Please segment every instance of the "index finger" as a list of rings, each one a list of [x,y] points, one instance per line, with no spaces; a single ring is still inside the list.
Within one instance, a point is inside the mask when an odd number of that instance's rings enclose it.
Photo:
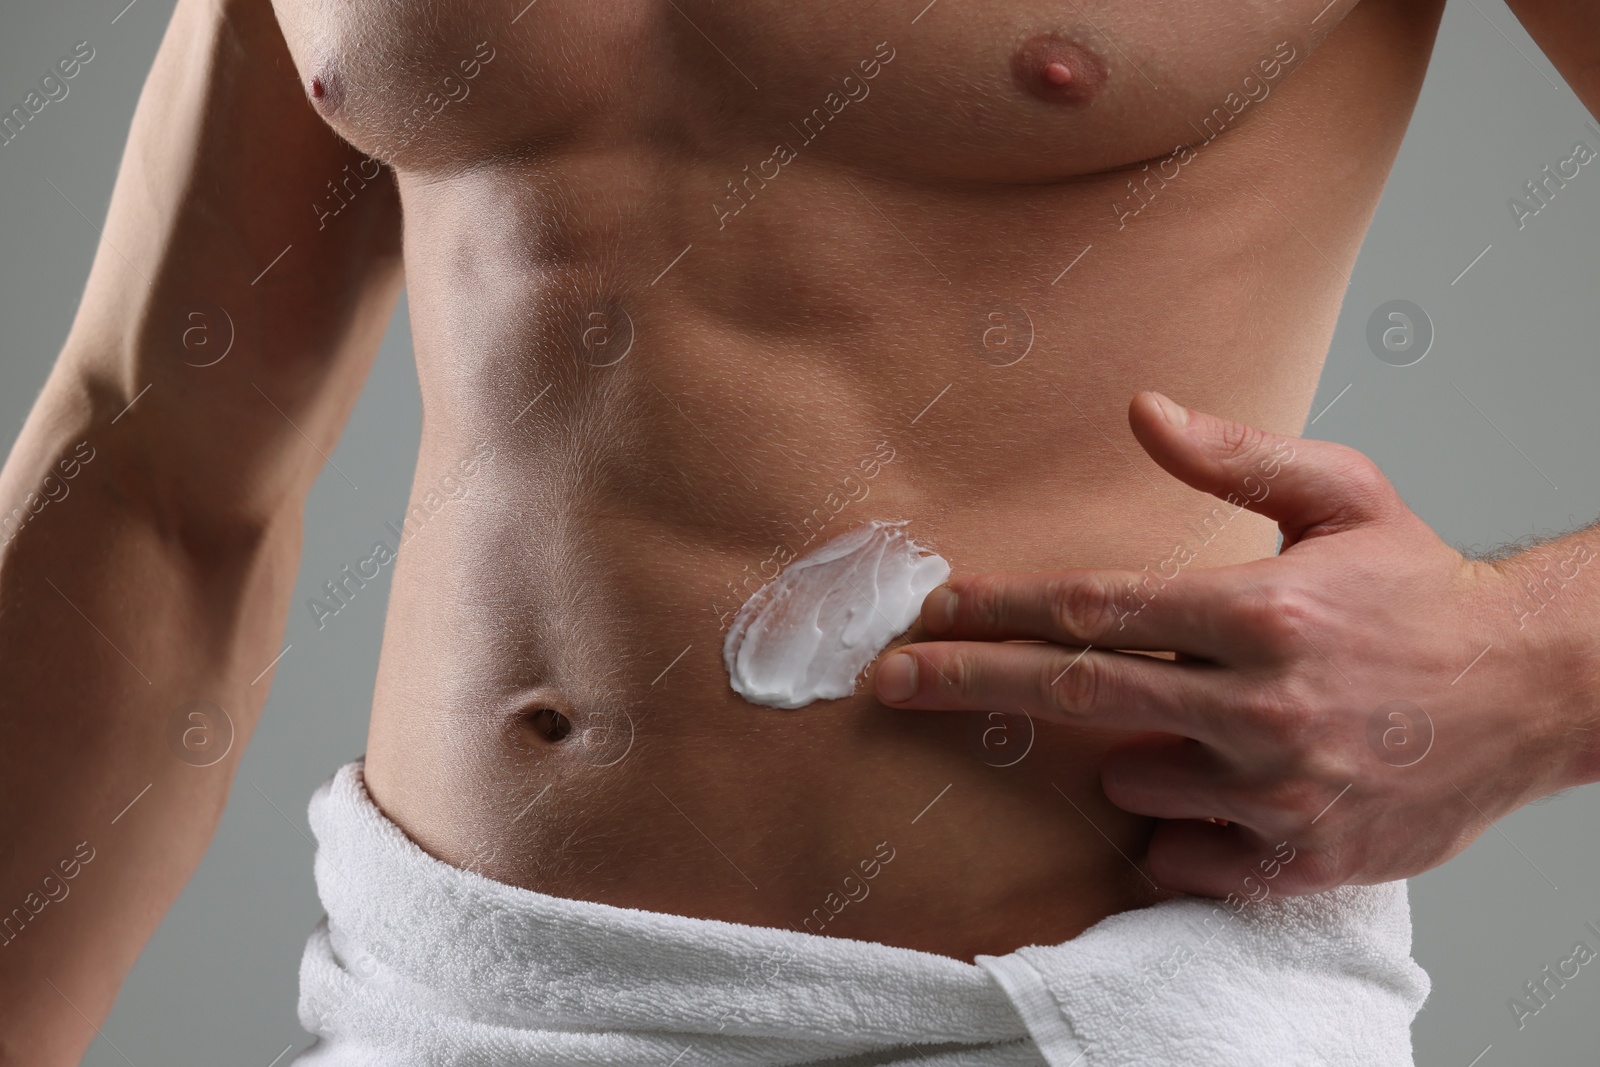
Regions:
[[[1019,711],[1045,720],[1086,727],[1137,732],[1173,733],[1212,744],[1223,744],[1231,731],[1227,676],[1213,666],[1174,662],[1135,653],[1071,648],[1036,642],[920,642],[904,646],[882,657],[872,675],[872,686],[879,700],[890,708],[932,711]]]
[[[1080,569],[1038,573],[994,573],[955,579],[935,589],[924,600],[920,620],[928,634],[947,640],[1041,640],[1064,645],[1090,645],[1101,648],[1179,652],[1205,659],[1221,659],[1228,646],[1227,608],[1238,600],[1238,579],[1228,580],[1230,568],[1174,573],[1169,579],[1158,572]]]

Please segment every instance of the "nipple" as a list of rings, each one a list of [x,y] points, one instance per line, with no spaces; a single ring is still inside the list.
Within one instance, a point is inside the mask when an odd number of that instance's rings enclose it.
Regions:
[[[1105,70],[1098,57],[1073,41],[1055,34],[1043,34],[1028,40],[1015,54],[1012,61],[1013,74],[1020,86],[1037,98],[1046,102],[1081,106],[1090,102],[1105,80]]]
[[[343,87],[336,74],[330,72],[316,75],[311,78],[307,88],[308,96],[313,104],[325,117],[333,115],[339,109],[343,96]]]

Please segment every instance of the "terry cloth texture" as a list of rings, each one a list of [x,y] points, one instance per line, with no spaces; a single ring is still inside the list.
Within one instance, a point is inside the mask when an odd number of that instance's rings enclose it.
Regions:
[[[485,1067],[489,1065],[715,1067],[915,1065],[919,1067],[1165,1067],[1411,1067],[1410,1025],[1430,986],[1410,955],[1411,929],[1406,884],[1344,888],[1314,897],[1265,899],[1238,912],[1215,901],[1185,898],[1110,917],[1070,941],[967,962],[887,945],[629,909],[549,896],[489,880],[426,855],[372,804],[357,762],[345,766],[311,799],[310,818],[318,843],[314,875],[327,916],[308,940],[301,967],[300,1019],[319,1041],[294,1061],[300,1067]]]

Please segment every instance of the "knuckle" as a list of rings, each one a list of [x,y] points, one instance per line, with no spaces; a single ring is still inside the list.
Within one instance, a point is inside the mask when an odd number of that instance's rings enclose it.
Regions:
[[[1279,583],[1268,590],[1266,599],[1274,615],[1292,628],[1297,628],[1301,625],[1313,621],[1315,606],[1310,597],[1298,587]]]
[[[1391,483],[1378,465],[1371,458],[1356,450],[1340,445],[1335,461],[1340,480],[1344,483],[1347,494],[1369,509],[1376,509],[1390,501],[1393,495]]]
[[[1048,599],[1051,625],[1061,633],[1075,638],[1087,640],[1108,632],[1118,617],[1118,605],[1116,592],[1111,583],[1096,576],[1058,580],[1051,585]]]
[[[966,581],[958,589],[960,604],[959,611],[964,623],[983,629],[992,628],[1004,622],[1005,600],[1002,589],[995,579],[986,577]]]
[[[1271,596],[1270,587],[1263,587],[1257,582],[1254,587],[1247,585],[1237,590],[1226,610],[1230,620],[1257,642],[1273,640],[1286,627],[1276,610]]]
[[[1373,486],[1386,484],[1387,480],[1376,463],[1364,453],[1344,445],[1332,445],[1331,458],[1340,474],[1347,480],[1355,485]]]
[[[1297,827],[1302,826],[1318,814],[1327,801],[1325,790],[1320,783],[1297,778],[1283,778],[1261,786],[1255,800],[1276,818]]]
[[[1272,650],[1279,651],[1305,638],[1316,623],[1317,609],[1311,598],[1299,589],[1285,584],[1259,585],[1240,599],[1235,609],[1241,624],[1256,640]]]
[[[1094,657],[1074,654],[1073,658],[1047,657],[1040,680],[1048,708],[1064,716],[1082,716],[1094,709],[1105,697],[1106,679],[1104,671],[1098,667]]]
[[[1252,644],[1259,644],[1264,634],[1266,615],[1271,613],[1269,605],[1250,583],[1229,583],[1213,600],[1203,605],[1205,620],[1211,630],[1218,632],[1237,632]]]
[[[972,652],[958,649],[951,652],[939,662],[929,661],[939,686],[947,695],[960,699],[972,698],[981,687],[981,671],[978,661]]]

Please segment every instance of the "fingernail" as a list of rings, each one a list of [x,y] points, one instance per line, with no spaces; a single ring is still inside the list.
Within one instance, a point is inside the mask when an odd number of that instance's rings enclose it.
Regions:
[[[928,594],[924,602],[922,614],[925,628],[931,633],[938,634],[950,631],[954,625],[960,596],[948,586],[940,586]]]
[[[908,700],[916,694],[918,682],[918,668],[914,656],[908,653],[899,653],[891,656],[882,663],[876,674],[875,684],[879,698],[887,702],[902,702]]]
[[[1168,423],[1177,427],[1184,427],[1188,421],[1188,410],[1160,393],[1152,393],[1163,416]]]

